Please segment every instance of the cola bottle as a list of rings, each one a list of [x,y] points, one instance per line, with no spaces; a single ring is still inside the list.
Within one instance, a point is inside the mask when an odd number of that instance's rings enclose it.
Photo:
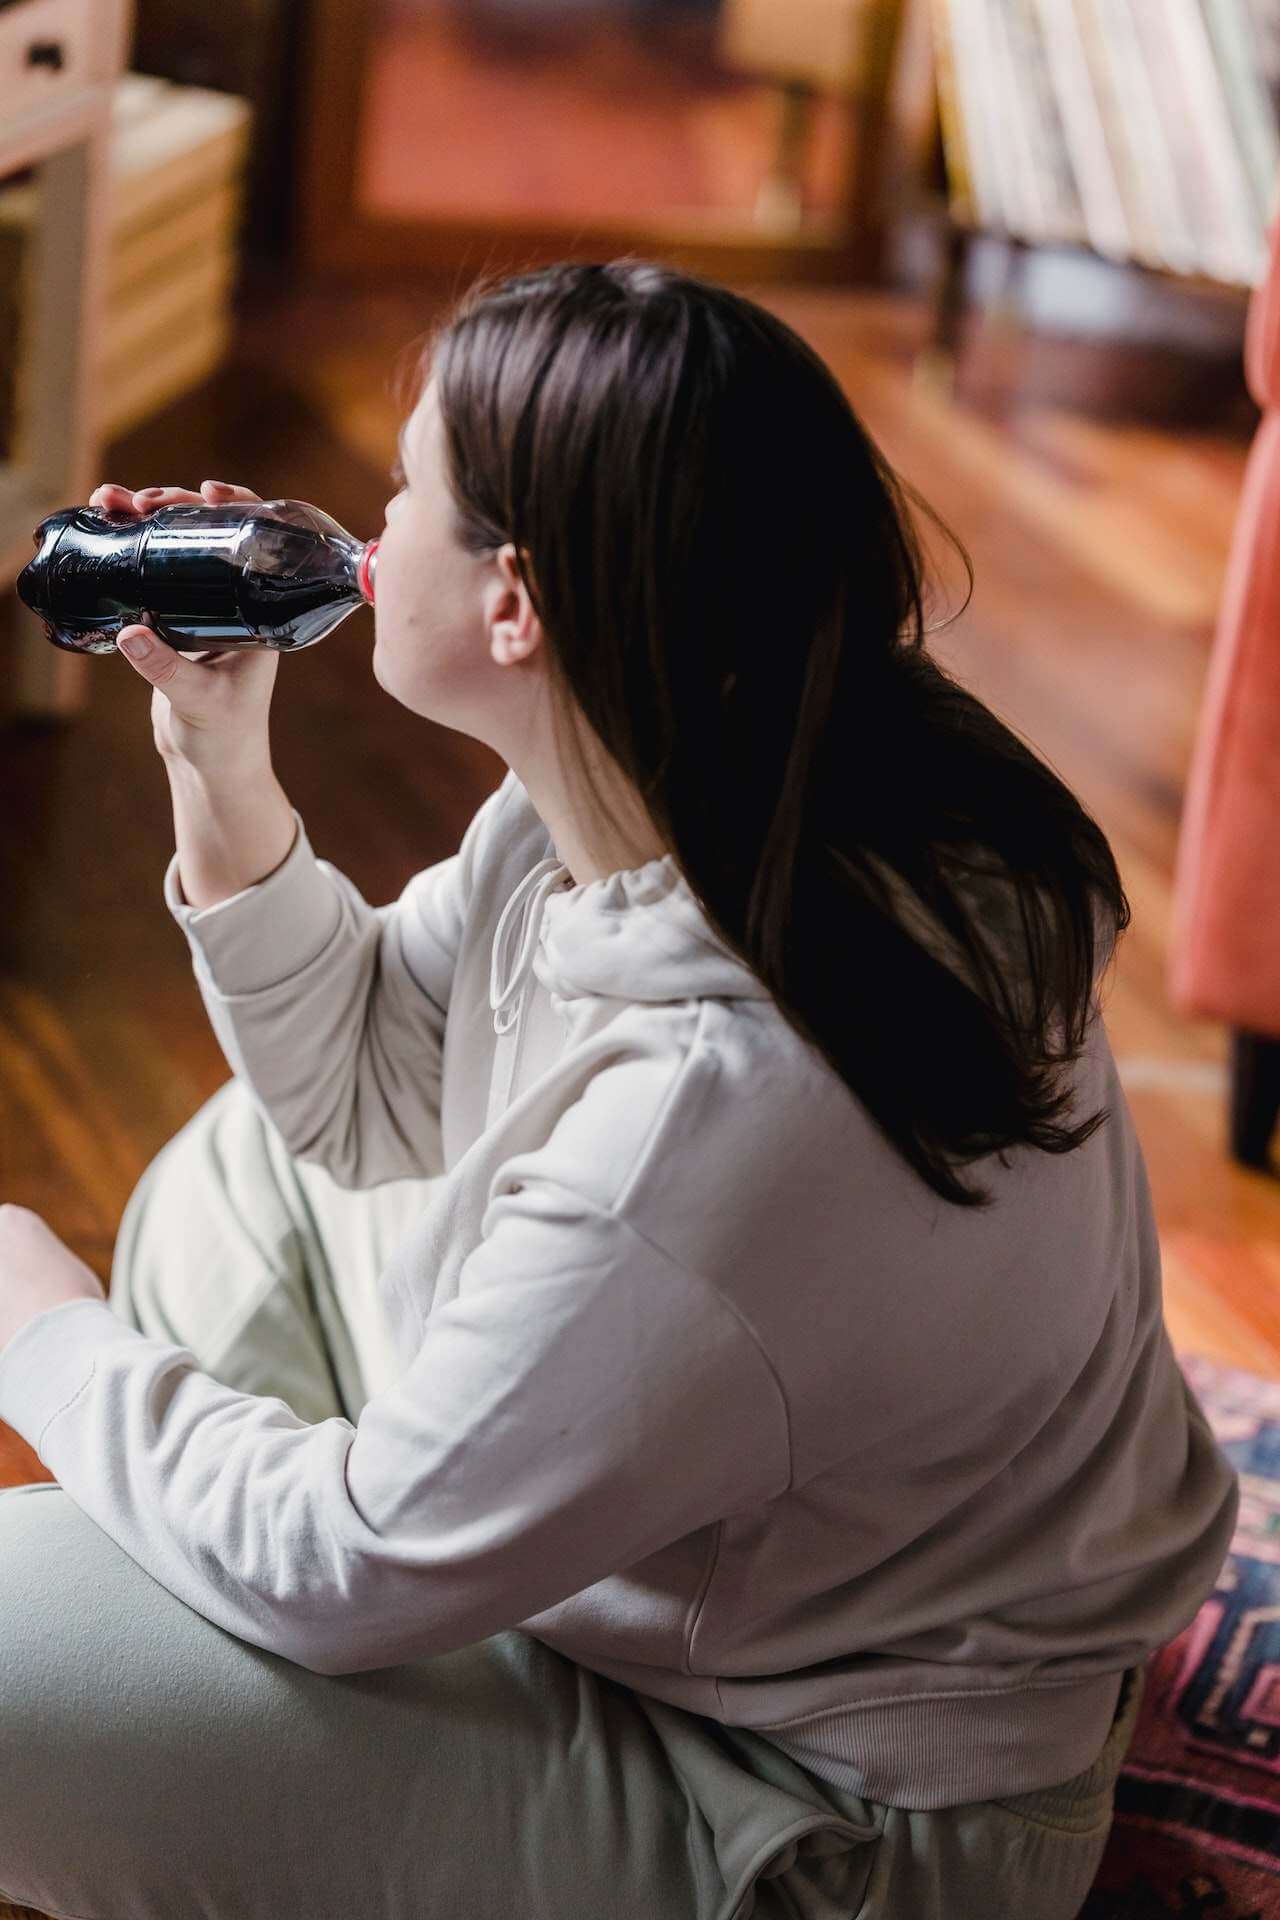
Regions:
[[[144,517],[86,506],[69,507],[47,517],[33,532],[37,552],[16,580],[16,593],[45,624],[47,638],[56,646],[81,653],[112,653],[118,632],[132,624],[148,624],[173,648],[184,653],[251,645],[291,651],[311,645],[331,632],[356,606],[373,602],[378,539],[361,543],[324,512],[302,501],[278,499],[215,505],[182,503],[162,507]]]

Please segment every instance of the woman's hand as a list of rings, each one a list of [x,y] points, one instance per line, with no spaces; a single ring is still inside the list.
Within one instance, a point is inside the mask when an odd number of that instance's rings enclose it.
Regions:
[[[74,1299],[106,1300],[106,1293],[94,1272],[70,1251],[38,1214],[20,1205],[0,1203],[0,1353],[18,1331],[34,1317],[52,1307]]]
[[[129,660],[135,671],[154,688],[151,708],[155,746],[166,763],[181,763],[209,776],[223,777],[270,764],[268,714],[280,656],[277,649],[251,646],[196,653],[179,653],[145,625],[123,627],[116,644],[139,637],[150,644],[146,656]],[[89,504],[110,512],[132,513],[141,517],[160,508],[181,503],[210,506],[261,498],[247,488],[205,480],[199,494],[175,487],[152,488],[136,492],[106,482],[92,493]]]

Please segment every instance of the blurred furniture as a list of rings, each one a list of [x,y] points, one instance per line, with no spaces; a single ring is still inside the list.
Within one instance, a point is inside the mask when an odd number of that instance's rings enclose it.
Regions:
[[[294,245],[299,52],[310,0],[218,0],[218,5],[174,4],[174,0],[135,0],[135,23],[130,68],[134,75],[160,77],[189,86],[233,94],[250,108],[249,149],[245,163],[244,204],[239,237],[241,256],[277,272]]]
[[[90,413],[92,354],[106,271],[112,88],[125,63],[132,0],[14,0],[0,11],[0,179],[31,170],[39,194],[31,240],[11,292],[19,314],[23,351],[13,374],[14,424],[0,462],[0,576],[8,587],[32,554],[32,529],[48,513],[91,492],[99,457]],[[83,703],[89,662],[48,644],[40,627],[10,592],[6,597],[11,661],[3,698],[10,713],[50,715],[74,713]]]
[[[824,94],[845,102],[853,119],[844,198],[848,232],[865,236],[868,258],[881,239],[899,181],[922,173],[934,130],[932,56],[926,0],[886,6],[875,0],[724,0],[719,19],[719,48],[726,67],[761,76],[779,89],[779,110],[774,161],[757,197],[756,218],[761,226],[782,234],[799,232],[804,223],[804,179],[818,101]]]
[[[205,380],[224,360],[230,339],[252,114],[247,102],[229,93],[128,73],[115,87],[111,179],[109,258],[100,349],[96,356],[96,430],[102,443],[121,437],[141,420]]]
[[[985,236],[1004,243],[1003,271],[995,302],[996,319],[1006,331],[1018,325],[1021,287],[1032,250],[1039,247],[1090,249],[1100,257],[1210,296],[1255,288],[1265,269],[1267,227],[1280,202],[1280,38],[1264,34],[1265,11],[1235,0],[1204,7],[1093,6],[974,7],[957,0],[930,0],[944,176],[942,253],[935,291],[933,338],[917,363],[917,378],[948,393],[954,391],[974,241]]]
[[[878,278],[884,245],[883,192],[903,19],[921,14],[926,0],[756,0],[749,6],[721,0],[726,25],[722,66],[736,64],[780,87],[782,103],[774,181],[762,197],[763,218],[706,213],[658,214],[613,222],[482,214],[392,216],[361,205],[358,191],[370,53],[381,26],[377,7],[350,8],[343,0],[311,0],[305,26],[305,95],[300,108],[299,262],[310,275],[336,278],[430,272],[450,278],[479,270],[530,266],[563,258],[608,258],[626,252],[654,253],[689,270],[736,282],[851,282]],[[788,186],[801,162],[809,99],[819,88],[851,102],[848,191],[840,218],[799,222],[789,216]]]
[[[224,360],[230,337],[250,108],[233,95],[129,73],[113,82],[107,172],[109,188],[102,216],[100,275],[78,421],[93,451],[93,475],[82,483],[69,479],[55,505],[86,499],[99,480],[100,449],[203,380]],[[5,396],[4,431],[18,439],[31,428],[23,400],[23,383],[39,377],[32,364],[39,337],[33,327],[29,266],[39,255],[44,184],[41,178],[25,178],[0,190],[0,274],[22,293],[0,322],[0,359],[16,369],[15,389]],[[86,662],[51,647],[38,623],[15,601],[12,619],[21,634],[16,710],[29,718],[71,713],[82,702]]]
[[[251,111],[246,102],[225,93],[127,73],[114,86],[106,281],[92,359],[91,394],[94,436],[100,445],[123,436],[144,418],[206,379],[224,359],[229,341]],[[0,191],[0,242],[8,259],[18,258],[31,238],[38,212],[39,188],[29,182]]]
[[[1247,461],[1187,782],[1176,857],[1167,983],[1170,1002],[1185,1015],[1221,1020],[1233,1030],[1229,1141],[1233,1156],[1247,1166],[1269,1169],[1268,1148],[1280,1108],[1280,218],[1279,214],[1269,229],[1269,258],[1264,280],[1250,297],[1246,318],[1245,371],[1251,395],[1263,412]]]

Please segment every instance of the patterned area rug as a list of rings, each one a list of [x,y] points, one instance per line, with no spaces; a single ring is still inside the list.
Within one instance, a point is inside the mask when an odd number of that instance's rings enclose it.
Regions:
[[[1186,1631],[1149,1658],[1138,1724],[1115,1790],[1115,1821],[1098,1875],[1078,1920],[1280,1920],[1280,1384],[1196,1355],[1178,1354],[1179,1363],[1242,1482],[1238,1528],[1216,1589]]]

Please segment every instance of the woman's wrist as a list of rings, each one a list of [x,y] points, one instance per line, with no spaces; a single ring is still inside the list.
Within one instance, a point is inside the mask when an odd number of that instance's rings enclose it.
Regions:
[[[269,761],[220,770],[215,777],[182,761],[165,759],[170,785],[181,888],[189,905],[199,908],[215,905],[270,877],[291,854],[298,833],[294,810]]]

